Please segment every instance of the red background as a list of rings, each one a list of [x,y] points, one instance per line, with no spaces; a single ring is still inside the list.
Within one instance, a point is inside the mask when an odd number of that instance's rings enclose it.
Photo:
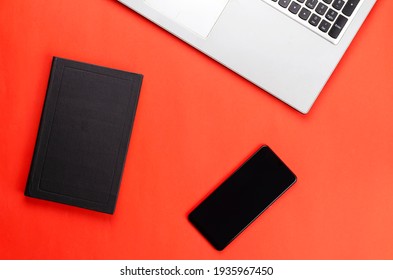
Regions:
[[[1,1],[0,22],[0,259],[276,259],[393,259],[393,35],[393,1],[379,0],[309,114],[302,115],[114,0],[15,0]],[[113,216],[41,200],[28,198],[23,195],[33,151],[50,70],[52,55],[139,73],[145,76],[116,211]],[[298,176],[298,182],[228,247],[222,252],[215,251],[189,223],[185,217],[192,209],[261,144],[268,144]]]

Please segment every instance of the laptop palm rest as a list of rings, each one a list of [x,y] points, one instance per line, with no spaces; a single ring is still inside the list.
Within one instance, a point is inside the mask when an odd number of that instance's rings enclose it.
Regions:
[[[229,0],[144,0],[147,4],[160,13],[181,25],[203,37],[206,38],[221,14]]]

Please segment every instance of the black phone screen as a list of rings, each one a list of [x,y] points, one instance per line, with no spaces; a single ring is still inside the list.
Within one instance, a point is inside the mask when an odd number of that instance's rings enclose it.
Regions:
[[[252,222],[296,181],[296,176],[291,171],[268,146],[263,146],[254,154],[201,203],[189,214],[189,220],[217,250],[222,250],[239,234]]]

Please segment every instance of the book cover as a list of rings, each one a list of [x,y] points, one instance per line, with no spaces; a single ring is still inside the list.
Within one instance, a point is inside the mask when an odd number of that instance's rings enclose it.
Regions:
[[[136,111],[142,80],[142,75],[54,57],[44,106],[29,175],[25,192],[27,196],[58,202],[111,214],[114,212],[120,185],[122,174]]]

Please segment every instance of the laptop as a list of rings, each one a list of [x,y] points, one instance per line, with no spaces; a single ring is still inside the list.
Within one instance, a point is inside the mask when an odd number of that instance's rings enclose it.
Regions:
[[[240,75],[302,113],[307,114],[338,63],[377,0],[117,0]]]

